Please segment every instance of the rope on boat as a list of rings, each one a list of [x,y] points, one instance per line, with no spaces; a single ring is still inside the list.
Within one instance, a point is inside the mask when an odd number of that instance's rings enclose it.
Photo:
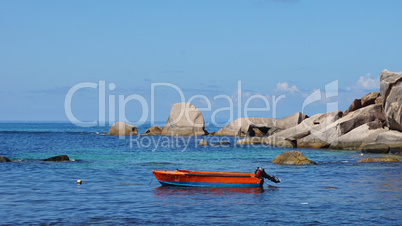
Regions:
[[[154,178],[152,175],[151,180],[148,185],[149,187],[150,185],[153,181],[153,177]]]

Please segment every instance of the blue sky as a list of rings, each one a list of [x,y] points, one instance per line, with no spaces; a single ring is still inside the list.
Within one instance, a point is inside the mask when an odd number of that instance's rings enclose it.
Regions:
[[[229,106],[225,99],[213,98],[219,95],[225,95],[237,100],[238,81],[241,81],[243,105],[249,96],[260,95],[270,101],[270,111],[251,112],[248,116],[271,117],[282,117],[302,110],[303,103],[307,96],[317,89],[324,91],[326,85],[337,79],[339,90],[337,96],[327,100],[317,101],[304,109],[304,113],[313,114],[326,111],[327,102],[338,102],[339,110],[345,110],[353,100],[369,92],[379,90],[378,74],[384,69],[397,72],[402,71],[402,27],[402,1],[357,1],[256,0],[244,1],[231,0],[175,1],[13,1],[0,0],[0,105],[0,120],[41,121],[67,121],[64,105],[66,93],[75,85],[85,82],[97,84],[103,80],[106,84],[115,83],[115,90],[106,89],[106,97],[112,96],[118,104],[118,96],[127,97],[134,94],[141,96],[150,104],[152,83],[170,83],[180,88],[186,101],[195,95],[205,95],[211,102],[211,110],[203,111],[205,120],[210,121],[214,110]],[[98,89],[86,88],[77,92],[72,98],[72,110],[77,119],[84,121],[99,120]],[[160,86],[155,89],[155,120],[164,122],[167,118],[172,104],[180,101],[179,93],[170,87]],[[143,108],[140,102],[134,100],[127,103],[125,114],[128,120],[134,124],[142,117]],[[222,111],[214,115],[219,120],[227,121],[231,113]],[[249,106],[257,108],[265,105],[262,99],[255,98]],[[197,98],[191,103],[202,109],[207,106],[204,100]],[[278,103],[274,115],[272,98],[285,95]],[[232,117],[245,116],[237,111],[238,103]],[[109,102],[107,98],[105,116],[109,117]],[[119,107],[116,103],[115,115],[119,115]]]

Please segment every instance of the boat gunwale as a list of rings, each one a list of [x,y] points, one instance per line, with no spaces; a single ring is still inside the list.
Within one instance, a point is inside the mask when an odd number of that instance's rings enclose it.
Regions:
[[[188,174],[184,174],[190,176],[208,177],[253,177],[249,174],[247,175],[241,174],[206,174],[190,173],[186,173]]]
[[[180,170],[173,171],[163,170],[152,170],[154,174],[155,173],[165,174],[174,175],[186,175],[190,176],[209,177],[255,177],[253,173],[232,172],[218,172],[200,171]]]

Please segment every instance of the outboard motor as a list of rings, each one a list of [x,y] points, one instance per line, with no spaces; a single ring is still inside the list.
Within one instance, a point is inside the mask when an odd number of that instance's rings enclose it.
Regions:
[[[257,167],[257,169],[255,171],[255,177],[260,178],[258,179],[264,178],[268,179],[275,183],[280,183],[281,180],[277,177],[268,175],[263,168],[259,167]]]

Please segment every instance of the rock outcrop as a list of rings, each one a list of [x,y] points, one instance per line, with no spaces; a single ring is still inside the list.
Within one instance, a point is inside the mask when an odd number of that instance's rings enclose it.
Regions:
[[[161,135],[170,136],[200,136],[208,134],[205,129],[204,119],[201,113],[195,106],[188,103],[175,103],[172,107],[169,117],[162,131]]]
[[[399,162],[399,160],[395,158],[389,158],[383,157],[385,158],[368,158],[362,159],[356,162],[364,163],[368,163],[381,162]]]
[[[308,116],[304,115],[300,112],[297,112],[297,113],[287,116],[284,117],[276,121],[276,127],[282,129],[282,130],[294,127],[301,123],[304,119],[308,118]]]
[[[267,132],[270,128],[275,127],[276,121],[275,119],[269,118],[262,118],[254,117],[256,118],[250,117],[252,118],[240,118],[233,121],[226,125],[221,129],[216,132],[215,135],[223,135],[239,137],[243,137],[247,135],[250,125],[254,128],[258,128],[260,130],[265,130],[266,128]]]
[[[201,139],[198,145],[201,146],[207,146],[208,144],[206,140],[202,139],[202,141]]]
[[[136,127],[132,125],[130,125],[124,122],[119,121],[117,122],[116,122],[112,125],[107,134],[108,135],[129,136],[127,135],[138,135],[138,132]]]
[[[2,156],[0,156],[0,162],[11,162],[11,160],[6,157]]]
[[[283,137],[292,140],[296,139],[300,139],[307,136],[311,134],[311,132],[319,131],[324,130],[326,126],[332,123],[342,117],[342,112],[338,111],[334,112],[314,115],[302,121],[301,123],[294,127],[287,129],[281,131],[277,133],[275,133],[275,136]]]
[[[378,143],[384,143],[390,146],[391,152],[402,152],[402,132],[397,131],[393,130],[385,130],[385,131],[379,134],[375,142]]]
[[[378,120],[382,123],[385,121],[385,118],[382,107],[380,104],[372,105],[370,105],[362,108],[350,113],[347,115],[338,120],[339,124],[339,135],[341,135],[345,134],[361,125]]]
[[[285,152],[277,156],[273,159],[272,163],[286,165],[308,165],[317,164],[312,161],[308,160],[301,152],[297,151],[288,151],[290,152]]]
[[[276,147],[295,148],[321,148],[363,150],[363,152],[402,153],[402,74],[390,72],[385,69],[380,75],[380,92],[371,92],[354,101],[345,112],[337,111],[313,115],[309,117],[300,112],[278,119],[257,117],[239,118],[229,123],[216,132],[209,134],[232,136],[246,138],[237,141],[236,145],[244,145],[261,144]],[[198,136],[207,135],[202,114],[197,108],[189,103],[176,103],[172,107],[169,117],[163,129],[157,126],[150,127],[143,135],[188,136]],[[136,127],[122,122],[116,122],[109,130],[109,135],[134,135],[138,134]],[[204,145],[207,141],[201,140],[199,145]],[[227,143],[220,143],[217,145],[227,145]]]
[[[389,70],[385,70],[380,73],[380,85],[381,97],[384,110],[388,127],[392,129],[402,131],[402,74],[393,73],[388,71]]]
[[[382,143],[374,143],[372,144],[368,144],[363,147],[362,150],[363,153],[370,153],[381,154],[385,154],[389,153],[390,149],[391,148],[387,145]]]
[[[243,118],[233,121],[217,132],[217,135],[250,136],[237,142],[237,144],[264,144],[279,147],[277,146],[305,148],[323,148],[340,149],[363,150],[365,152],[373,152],[386,153],[389,151],[393,153],[398,152],[402,154],[402,74],[393,73],[386,70],[380,73],[381,88],[381,92],[371,92],[354,101],[344,113],[337,111],[329,113],[315,115],[308,117],[300,113],[285,117],[279,120],[264,118]]]
[[[338,146],[338,141],[340,137],[348,133],[354,129],[362,125],[378,120],[382,123],[386,120],[385,119],[381,105],[377,104],[378,105],[370,105],[359,109],[349,113],[345,116],[324,127],[322,126],[314,128],[316,129],[310,130],[311,134],[306,137],[299,139],[297,142],[298,147],[311,148],[327,148],[331,146]]]
[[[349,113],[364,107],[374,104],[381,104],[380,92],[371,92],[367,94],[359,99],[355,99],[349,107],[344,113],[343,116],[345,116]]]
[[[327,113],[314,115],[308,118],[300,113],[297,113],[284,119],[292,119],[293,124],[275,121],[271,119],[265,123],[265,130],[261,130],[261,125],[249,124],[237,127],[234,129],[232,134],[239,134],[243,135],[255,133],[251,135],[258,136],[264,135],[270,138],[256,139],[244,139],[237,142],[239,144],[265,144],[277,147],[283,146],[288,147],[296,146],[299,148],[321,148],[342,149],[361,150],[365,145],[377,143],[383,143],[390,146],[391,152],[402,152],[402,133],[390,130],[385,126],[386,119],[382,105],[382,99],[379,92],[373,92],[365,95],[360,99],[356,99],[345,113],[338,111]],[[277,129],[274,133],[270,132],[273,128]],[[249,130],[245,133],[247,125]],[[282,125],[283,129],[277,128]],[[222,131],[228,129],[223,127]],[[289,126],[283,126],[285,124]]]
[[[265,145],[273,147],[288,148],[295,148],[296,146],[296,142],[282,137],[274,136],[271,136],[267,137],[263,137],[265,138],[259,137],[247,137],[243,139],[238,140],[235,145]]]
[[[276,135],[264,138],[263,139],[263,144],[266,145],[273,147],[286,148],[295,148],[297,147],[296,142],[296,140],[293,140],[282,137],[276,136],[274,136]]]
[[[70,161],[69,157],[66,155],[58,155],[60,156],[56,156],[46,159],[42,160],[44,161]]]
[[[367,94],[361,98],[361,107],[365,107],[370,105],[375,104],[380,95],[380,93],[378,92],[371,92]]]
[[[263,144],[263,138],[259,137],[246,137],[246,138],[238,140],[237,139],[236,145],[254,145]]]
[[[258,127],[252,124],[251,124],[248,129],[246,134],[247,136],[258,137],[266,136],[271,128],[267,127]]]
[[[362,99],[355,99],[349,107],[343,114],[343,115],[347,115],[350,112],[352,112],[356,110],[361,108],[362,107],[361,100]]]
[[[149,128],[142,134],[145,135],[161,135],[162,131],[162,128],[158,126],[153,126]]]
[[[364,146],[371,143],[375,143],[378,138],[379,134],[383,133],[387,131],[386,129],[382,129],[381,125],[378,124],[377,120],[370,123],[367,123],[358,127],[354,129],[348,133],[343,135],[338,138],[336,143],[332,143],[329,148],[332,149],[341,149],[360,150]]]
[[[284,117],[278,120],[271,118],[254,117],[246,118],[240,118],[235,120],[231,122],[215,133],[215,135],[223,135],[240,137],[251,136],[266,136],[271,135],[280,131],[296,126],[302,122],[307,116],[299,112],[292,115]]]
[[[336,139],[338,135],[337,127],[337,123],[342,116],[342,111],[336,111],[334,112],[315,115],[310,118],[305,120],[300,124],[305,128],[301,128],[305,133],[299,133],[299,137],[294,137],[297,141],[297,147],[308,148],[325,148],[329,147],[331,141]],[[282,133],[286,133],[286,130],[281,132],[276,135],[282,135]],[[302,137],[300,136],[305,134],[309,135]]]

